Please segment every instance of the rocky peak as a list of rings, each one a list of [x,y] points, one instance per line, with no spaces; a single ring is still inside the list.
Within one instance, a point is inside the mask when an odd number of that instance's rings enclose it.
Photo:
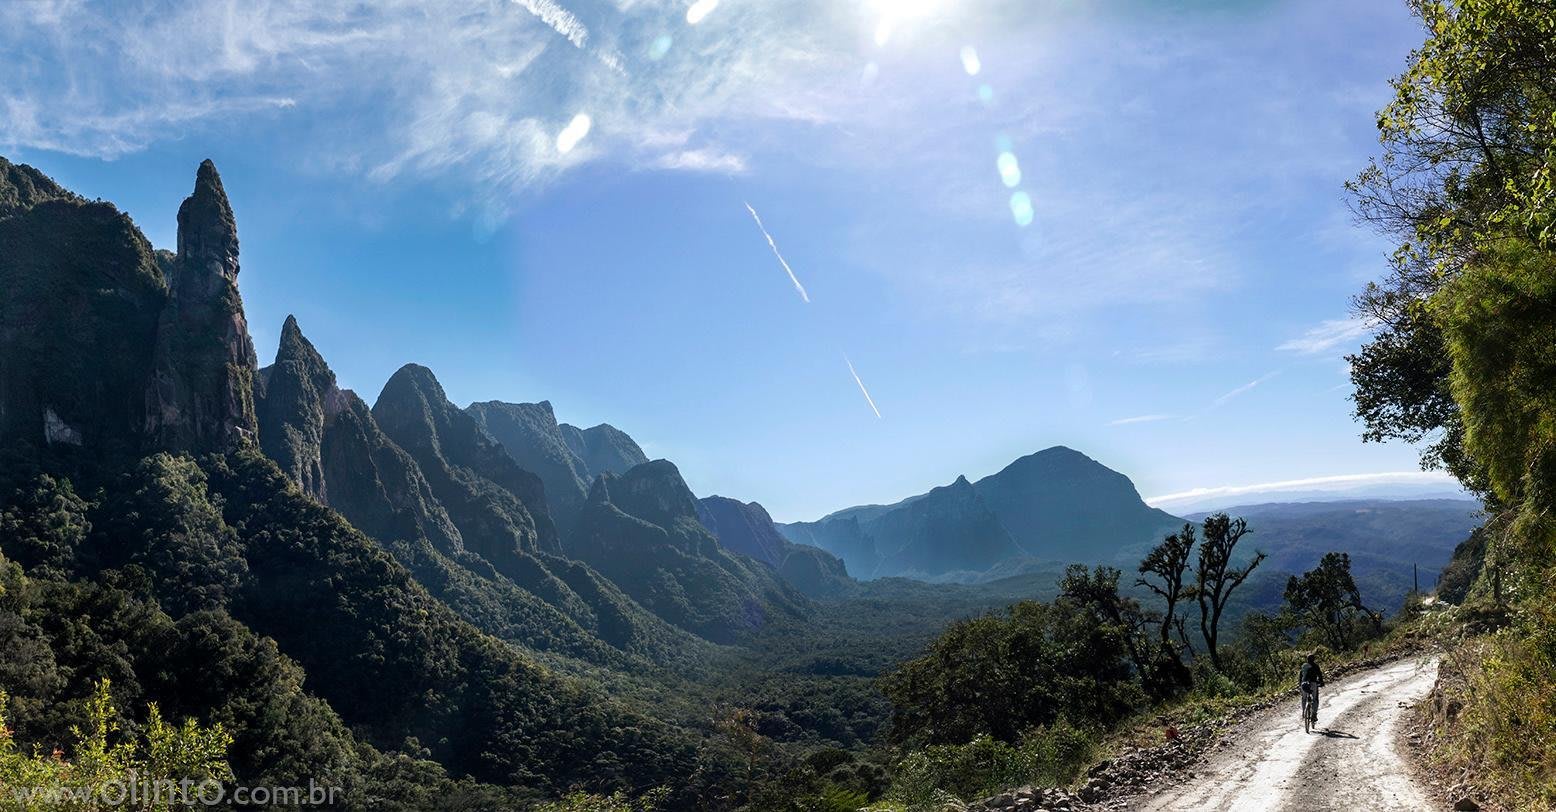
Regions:
[[[226,449],[254,436],[257,430],[253,388],[258,365],[237,288],[238,244],[234,215],[214,166],[208,159],[199,167],[193,192],[181,205],[178,215],[178,248],[167,303],[159,321],[153,378],[147,390],[147,433],[151,446],[160,449],[200,452]]]
[[[289,315],[283,327],[274,364],[261,371],[260,378],[265,383],[258,393],[256,406],[261,448],[304,490],[322,501],[328,501],[322,460],[322,444],[327,420],[345,408],[348,398],[337,386],[335,376],[322,357],[301,331],[295,318]]]
[[[238,258],[239,250],[235,219],[219,175],[212,161],[208,159],[200,163],[193,192],[181,205],[178,214],[178,255],[184,270],[193,271],[197,280],[207,275],[216,275],[235,285],[239,269]]]
[[[669,526],[682,518],[698,519],[697,501],[674,464],[667,460],[660,459],[635,466],[613,482],[610,487],[612,502],[625,513],[661,527]]]

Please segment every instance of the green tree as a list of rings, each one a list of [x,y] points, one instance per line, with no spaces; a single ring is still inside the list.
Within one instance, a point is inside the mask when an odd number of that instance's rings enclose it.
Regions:
[[[27,796],[9,792],[0,799],[0,810],[23,812],[34,810],[128,808],[157,812],[186,806],[166,787],[187,780],[192,788],[208,781],[222,782],[234,778],[224,756],[232,740],[219,723],[206,729],[190,718],[178,726],[167,724],[155,703],[150,705],[144,735],[138,740],[122,736],[108,680],[99,681],[88,703],[87,725],[73,729],[74,746],[45,755],[23,753],[5,722],[6,695],[0,692],[0,788],[29,791]],[[131,786],[151,795],[132,805],[121,802]]]
[[[1179,602],[1195,597],[1194,584],[1185,581],[1196,540],[1196,527],[1191,523],[1186,523],[1180,531],[1166,536],[1163,541],[1151,550],[1139,564],[1138,571],[1142,576],[1136,580],[1136,585],[1145,587],[1160,597],[1164,604],[1159,633],[1161,646],[1164,651],[1171,651],[1176,659],[1177,650],[1170,641]],[[1146,575],[1154,575],[1160,582],[1147,579]]]
[[[87,515],[89,505],[75,493],[68,480],[58,480],[47,475],[41,475],[6,498],[0,511],[0,548],[7,557],[27,568],[33,577],[65,578],[76,570],[80,550],[91,528]]]
[[[1203,520],[1203,535],[1196,563],[1194,592],[1200,607],[1200,629],[1211,661],[1218,669],[1222,666],[1218,649],[1220,623],[1231,595],[1249,576],[1266,557],[1260,550],[1241,568],[1233,564],[1237,545],[1250,531],[1245,520],[1241,518],[1233,519],[1224,513],[1215,513]]]
[[[1358,623],[1364,621],[1371,630],[1378,631],[1381,625],[1379,615],[1363,606],[1359,590],[1351,574],[1349,556],[1345,553],[1330,552],[1324,555],[1317,567],[1299,576],[1291,576],[1283,596],[1291,613],[1309,628],[1319,629],[1333,650],[1349,650],[1358,640]]]

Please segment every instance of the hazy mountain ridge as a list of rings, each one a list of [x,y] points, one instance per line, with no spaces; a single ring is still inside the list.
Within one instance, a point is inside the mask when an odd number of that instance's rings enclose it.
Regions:
[[[908,576],[929,579],[977,579],[977,573],[1007,573],[1019,560],[1109,562],[1124,548],[1156,540],[1182,523],[1180,519],[1146,505],[1128,478],[1071,449],[1057,446],[1020,458],[998,472],[971,483],[963,476],[951,484],[889,505],[870,505],[838,510],[817,521],[779,525],[781,532],[792,541],[813,545],[841,557],[858,577]]]

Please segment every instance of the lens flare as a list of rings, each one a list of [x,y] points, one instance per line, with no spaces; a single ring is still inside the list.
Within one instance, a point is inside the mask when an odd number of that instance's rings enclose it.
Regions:
[[[1033,222],[1034,216],[1033,204],[1029,195],[1024,191],[1017,191],[1010,197],[1010,208],[1016,224],[1021,227],[1029,226]]]
[[[556,139],[556,148],[561,154],[566,154],[572,151],[589,132],[592,126],[592,119],[586,113],[578,113],[558,135]]]
[[[1014,188],[1021,183],[1021,173],[1017,158],[1012,152],[1004,151],[998,155],[996,163],[1002,181],[1007,188]]]
[[[663,58],[667,54],[671,48],[673,41],[669,34],[662,34],[653,40],[648,50],[648,55],[650,59],[656,61]]]
[[[981,84],[977,90],[977,94],[980,101],[986,105],[993,103],[994,92],[991,86],[987,84]]]
[[[697,0],[687,9],[685,17],[688,24],[693,25],[697,25],[707,17],[719,4],[719,0]]]
[[[963,67],[968,76],[977,76],[981,71],[981,60],[976,50],[971,46],[964,46],[960,52],[960,56]]]

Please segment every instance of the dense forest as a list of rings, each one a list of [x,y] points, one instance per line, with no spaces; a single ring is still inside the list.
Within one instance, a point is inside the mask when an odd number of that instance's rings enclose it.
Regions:
[[[1419,633],[1426,604],[1403,581],[1407,561],[1443,565],[1435,599],[1463,610],[1450,688],[1463,711],[1443,720],[1434,759],[1487,776],[1514,806],[1556,804],[1556,249],[1556,8],[1547,0],[1414,1],[1428,37],[1395,82],[1396,98],[1377,118],[1384,153],[1349,186],[1356,213],[1396,241],[1393,267],[1353,303],[1378,332],[1349,363],[1363,439],[1424,443],[1423,465],[1448,470],[1483,501],[1485,520],[1475,531],[1462,504],[1412,507],[1453,534],[1447,542],[1387,516],[1259,508],[1180,519],[1146,507],[1126,478],[1067,448],[1038,452],[975,484],[966,478],[895,505],[853,507],[816,522],[778,527],[758,504],[694,494],[670,460],[652,460],[619,428],[559,424],[549,404],[451,403],[432,370],[407,363],[371,402],[344,388],[294,318],[285,321],[272,363],[261,366],[240,299],[238,223],[214,164],[202,163],[178,215],[177,251],[155,249],[125,212],[64,189],[33,167],[0,160],[0,652],[0,785],[98,788],[132,775],[221,786],[334,787],[340,808],[611,810],[920,810],[1026,783],[1075,786],[1118,733],[1140,720],[1265,694],[1289,682],[1303,651],[1348,655]],[[1075,506],[1104,489],[1115,496],[1086,507],[1128,529],[1104,532]],[[48,803],[0,799],[0,808],[46,808]]]

